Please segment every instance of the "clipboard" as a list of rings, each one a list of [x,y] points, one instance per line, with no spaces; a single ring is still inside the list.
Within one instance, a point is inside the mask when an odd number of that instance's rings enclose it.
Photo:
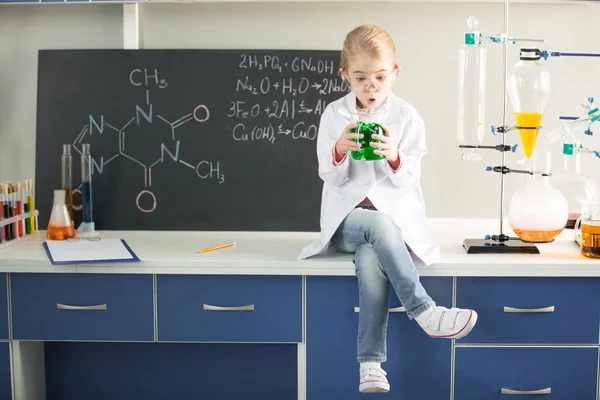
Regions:
[[[52,265],[94,264],[110,263],[141,262],[138,257],[123,239],[102,239],[96,240],[78,239],[80,240],[50,241],[44,241],[43,246]]]

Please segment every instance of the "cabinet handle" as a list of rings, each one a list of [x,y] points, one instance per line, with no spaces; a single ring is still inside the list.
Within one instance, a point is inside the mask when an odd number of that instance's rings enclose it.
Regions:
[[[391,313],[396,313],[405,312],[405,307],[396,307],[394,308],[390,308],[389,311]],[[358,307],[354,307],[354,311],[355,313],[359,313],[360,312],[360,308]]]
[[[552,306],[543,308],[534,308],[530,309],[518,308],[508,307],[504,306],[504,312],[507,313],[547,313],[554,312],[556,307]]]
[[[80,306],[66,305],[58,303],[57,304],[57,309],[64,310],[76,310],[81,311],[81,310],[85,311],[94,310],[107,310],[107,304],[103,304],[87,306]]]
[[[551,394],[551,388],[542,389],[538,390],[526,391],[514,390],[502,388],[501,390],[501,394],[512,395],[534,395]]]
[[[203,308],[204,310],[215,311],[254,311],[254,304],[243,306],[226,307],[220,306],[216,306],[205,304],[204,303]]]

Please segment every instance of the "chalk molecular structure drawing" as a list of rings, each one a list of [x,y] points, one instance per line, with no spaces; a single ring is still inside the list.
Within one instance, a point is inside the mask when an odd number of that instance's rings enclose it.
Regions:
[[[210,112],[206,105],[200,104],[191,112],[173,122],[171,122],[157,113],[154,120],[153,105],[150,101],[150,84],[164,90],[169,85],[165,79],[159,79],[158,70],[149,71],[145,68],[132,70],[129,75],[129,83],[134,86],[146,86],[146,109],[137,104],[135,110],[135,116],[128,120],[123,127],[119,129],[105,121],[104,115],[100,116],[99,121],[90,114],[89,120],[72,143],[72,147],[81,155],[83,150],[79,146],[87,137],[96,134],[103,135],[106,127],[118,133],[118,151],[108,156],[106,160],[104,156],[94,157],[92,148],[92,157],[93,173],[102,174],[105,166],[119,157],[124,157],[142,167],[144,172],[144,189],[139,192],[135,200],[137,208],[142,212],[147,213],[153,212],[157,206],[157,200],[155,194],[151,191],[152,181],[152,169],[158,165],[164,163],[166,154],[174,161],[194,170],[200,179],[214,179],[220,184],[225,181],[225,175],[220,173],[220,161],[215,162],[201,159],[195,166],[179,158],[180,140],[176,140],[176,129],[191,121],[203,123],[209,120]],[[174,151],[163,142],[160,145],[160,156],[153,162],[144,162],[133,157],[127,146],[127,134],[135,126],[139,127],[142,122],[142,117],[147,123],[152,124],[156,122],[168,124],[171,134],[171,138]],[[141,207],[140,200],[145,196],[150,198],[151,207]],[[80,210],[83,205],[74,205],[74,210]],[[81,185],[73,192],[81,194]]]

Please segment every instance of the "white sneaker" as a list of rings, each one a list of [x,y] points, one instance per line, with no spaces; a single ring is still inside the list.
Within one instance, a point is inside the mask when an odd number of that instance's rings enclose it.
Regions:
[[[386,377],[386,373],[379,365],[379,363],[361,363],[360,374],[361,375],[359,389],[363,393],[382,393],[389,392],[390,386]]]
[[[442,338],[459,339],[465,337],[472,330],[476,323],[478,316],[474,310],[453,308],[449,309],[445,307],[435,306],[424,312],[416,318],[418,323],[428,335],[434,338]]]

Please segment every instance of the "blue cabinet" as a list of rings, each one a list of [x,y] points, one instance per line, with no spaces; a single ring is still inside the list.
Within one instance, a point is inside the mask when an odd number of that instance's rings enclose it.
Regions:
[[[297,349],[295,344],[266,344],[148,343],[97,343],[75,342],[49,342],[45,344],[46,380],[46,400],[167,400],[298,400],[297,369]]]
[[[0,342],[0,400],[12,400],[12,386],[10,353],[10,342]]]
[[[9,329],[8,306],[8,298],[7,277],[7,273],[0,273],[0,340],[5,340],[9,339]]]
[[[528,343],[597,344],[599,339],[600,321],[600,278],[481,278],[459,277],[457,280],[456,307],[476,309],[479,317],[476,327],[468,336],[460,340],[461,343]]]
[[[357,277],[328,277],[308,276],[306,293],[307,395],[308,400],[355,399],[364,399],[364,394],[359,393],[359,364],[356,360],[358,315],[354,309],[358,304]],[[381,366],[388,373],[387,377],[390,384],[390,392],[386,394],[378,394],[377,397],[411,400],[447,400],[450,396],[451,364],[451,341],[446,339],[435,339],[428,337],[415,321],[411,321],[404,313],[390,313],[388,324],[387,347],[387,361]],[[426,278],[421,279],[425,288],[439,305],[451,306],[452,294],[452,278]],[[401,306],[394,292],[390,289],[391,297],[390,308]]]
[[[70,274],[11,274],[11,297],[13,340],[86,340],[129,341],[154,341],[154,332],[153,277],[149,275]]]
[[[530,398],[538,398],[542,394],[547,394],[549,398],[557,400],[596,400],[598,365],[598,348],[537,348],[515,347],[511,348],[459,347],[455,349],[455,400],[507,399],[506,395],[516,394]]]
[[[297,343],[302,341],[302,276],[216,276],[162,275],[157,277],[157,306],[158,340],[174,342],[190,341],[247,342],[288,342]]]

